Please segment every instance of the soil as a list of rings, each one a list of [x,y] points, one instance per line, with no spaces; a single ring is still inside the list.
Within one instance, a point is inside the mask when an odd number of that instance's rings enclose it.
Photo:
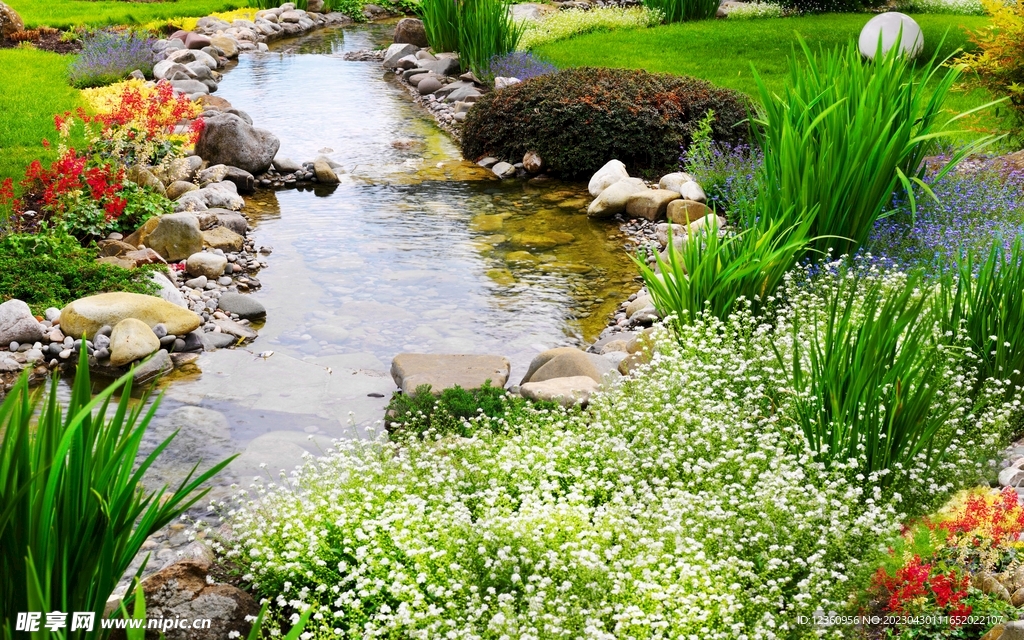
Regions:
[[[61,31],[54,29],[52,30],[42,31],[36,39],[27,41],[35,47],[42,50],[63,54],[76,53],[82,49],[82,45],[81,40],[65,41],[61,39]],[[4,39],[0,39],[0,49],[7,48],[15,48],[21,46],[22,42]]]

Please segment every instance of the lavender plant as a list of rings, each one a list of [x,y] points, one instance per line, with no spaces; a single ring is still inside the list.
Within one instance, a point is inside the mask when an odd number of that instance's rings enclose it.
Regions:
[[[94,32],[85,37],[82,50],[70,67],[69,71],[71,84],[79,88],[94,87],[113,83],[123,79],[134,70],[139,70],[147,75],[151,75],[154,63],[152,52],[153,39],[147,34],[131,31],[105,29]]]
[[[529,52],[513,52],[505,55],[496,56],[492,57],[488,64],[485,72],[488,77],[512,77],[524,80],[555,72],[557,68],[553,65],[536,57]]]
[[[908,198],[904,194],[895,200],[895,213],[876,222],[868,246],[873,254],[884,255],[904,265],[924,268],[933,274],[956,270],[963,256],[968,252],[983,254],[998,243],[1008,250],[1016,237],[1024,234],[1024,174],[1005,176],[993,169],[986,168],[975,172],[953,172],[937,180],[933,176],[926,179],[937,199],[928,198],[920,187],[916,193],[917,209],[916,216],[911,214]]]

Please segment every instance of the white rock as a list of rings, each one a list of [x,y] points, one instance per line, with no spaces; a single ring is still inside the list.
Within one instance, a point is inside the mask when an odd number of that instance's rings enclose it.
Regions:
[[[592,197],[597,198],[603,191],[616,182],[629,177],[624,164],[620,161],[616,160],[611,160],[594,174],[588,184],[588,190]]]
[[[577,404],[587,404],[592,393],[598,390],[600,386],[598,382],[587,376],[573,376],[569,377],[554,378],[538,382],[529,382],[521,385],[520,392],[523,397],[537,401],[547,401],[556,402],[565,407],[570,407]]]
[[[680,187],[685,183],[693,181],[693,178],[688,174],[684,172],[675,172],[663,176],[659,182],[659,188],[679,192]]]
[[[42,332],[42,327],[32,314],[30,309],[26,303],[20,300],[12,299],[0,305],[0,345],[6,345],[12,342],[25,343],[32,343],[40,339]]]
[[[151,278],[160,288],[159,295],[165,300],[175,305],[187,308],[185,301],[181,293],[168,277],[162,273],[158,272],[153,272]]]
[[[629,198],[637,193],[648,190],[640,178],[625,178],[617,181],[601,192],[588,208],[588,216],[596,218],[605,218],[624,211]]]
[[[913,58],[920,54],[924,43],[923,34],[919,25],[910,17],[904,14],[896,12],[886,12],[871,18],[861,32],[859,38],[859,48],[863,56],[869,59],[874,59],[881,38],[883,54],[887,54],[899,40],[901,51]]]
[[[697,182],[690,180],[680,185],[678,190],[682,198],[682,199],[705,203],[707,198],[705,193],[701,186]]]

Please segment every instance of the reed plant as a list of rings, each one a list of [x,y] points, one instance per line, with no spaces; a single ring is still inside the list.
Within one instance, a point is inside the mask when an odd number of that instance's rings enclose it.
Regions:
[[[930,311],[930,296],[922,293],[922,276],[918,271],[899,281],[853,272],[831,279],[828,286],[817,287],[817,299],[824,303],[806,308],[791,304],[790,333],[788,344],[781,337],[772,344],[779,362],[787,374],[793,397],[793,418],[801,428],[811,449],[827,464],[859,460],[856,471],[864,475],[885,474],[897,469],[908,470],[921,462],[921,455],[929,467],[937,452],[936,437],[954,405],[942,402],[946,380],[942,346],[935,338],[935,316]]]
[[[459,50],[460,19],[460,7],[459,0],[420,0],[417,12],[424,24],[427,40],[434,52],[451,52]]]
[[[162,489],[147,492],[142,485],[147,472],[173,438],[173,434],[138,464],[136,458],[143,435],[154,415],[159,401],[146,410],[144,401],[133,403],[130,372],[93,397],[84,339],[75,380],[66,408],[58,402],[58,380],[54,376],[47,395],[29,388],[27,375],[20,378],[0,407],[0,576],[0,638],[15,639],[14,626],[18,612],[94,612],[96,620],[93,630],[42,631],[32,637],[86,640],[100,637],[100,622],[108,598],[140,550],[146,538],[185,512],[208,492],[198,488],[230,463],[231,457],[200,474],[195,467],[172,493]],[[120,400],[112,407],[112,397],[119,392]]]
[[[974,387],[979,388],[987,379],[994,378],[1007,382],[1004,395],[1012,395],[1016,387],[1024,383],[1024,303],[1024,240],[1019,235],[1009,248],[998,242],[980,259],[969,251],[959,263],[956,273],[946,275],[941,281],[936,303],[943,332],[953,334],[963,333],[972,352],[977,358],[977,376]]]
[[[524,25],[514,21],[511,15],[509,0],[459,0],[458,41],[460,59],[463,69],[468,68],[478,75],[485,74],[492,58],[514,52],[525,29]]]
[[[644,0],[643,4],[651,10],[656,10],[662,13],[665,23],[671,23],[711,19],[715,17],[720,4],[719,0]]]
[[[951,123],[985,106],[947,119],[943,114],[943,103],[960,76],[962,69],[934,56],[916,70],[897,44],[883,54],[880,47],[873,61],[864,61],[855,43],[816,53],[800,38],[801,57],[794,51],[789,60],[789,76],[781,93],[772,92],[754,69],[763,109],[755,118],[754,134],[765,155],[759,189],[771,191],[790,211],[798,213],[816,208],[816,219],[811,231],[819,251],[832,247],[837,254],[852,253],[867,240],[877,220],[885,215],[897,188],[905,191],[915,212],[913,182],[930,192],[922,179],[924,157],[934,152],[938,139],[965,133],[952,130]],[[943,167],[940,178],[961,159],[992,140],[988,136],[961,148]]]

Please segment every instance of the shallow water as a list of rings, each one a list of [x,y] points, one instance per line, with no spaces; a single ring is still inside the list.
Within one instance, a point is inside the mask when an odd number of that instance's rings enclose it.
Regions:
[[[182,426],[182,444],[171,447],[161,478],[169,481],[198,456],[210,459],[246,449],[231,475],[241,477],[257,472],[262,461],[275,471],[293,466],[305,450],[327,449],[329,438],[355,436],[380,418],[394,385],[388,372],[392,356],[404,351],[506,355],[513,363],[512,382],[517,382],[539,350],[594,339],[619,301],[633,289],[634,272],[614,223],[590,221],[584,214],[588,199],[585,188],[575,184],[498,182],[491,173],[463,160],[454,144],[377,63],[344,61],[343,52],[371,48],[388,40],[387,27],[365,25],[330,31],[276,45],[269,54],[245,55],[226,76],[217,93],[282,139],[281,154],[302,162],[324,153],[343,166],[342,185],[328,189],[263,192],[251,199],[245,212],[254,220],[257,244],[274,248],[255,295],[269,310],[257,341],[246,348],[204,354],[193,368],[177,373],[163,385],[167,398],[152,438]],[[267,350],[275,353],[264,360],[253,355]],[[205,419],[207,429],[189,427]]]

